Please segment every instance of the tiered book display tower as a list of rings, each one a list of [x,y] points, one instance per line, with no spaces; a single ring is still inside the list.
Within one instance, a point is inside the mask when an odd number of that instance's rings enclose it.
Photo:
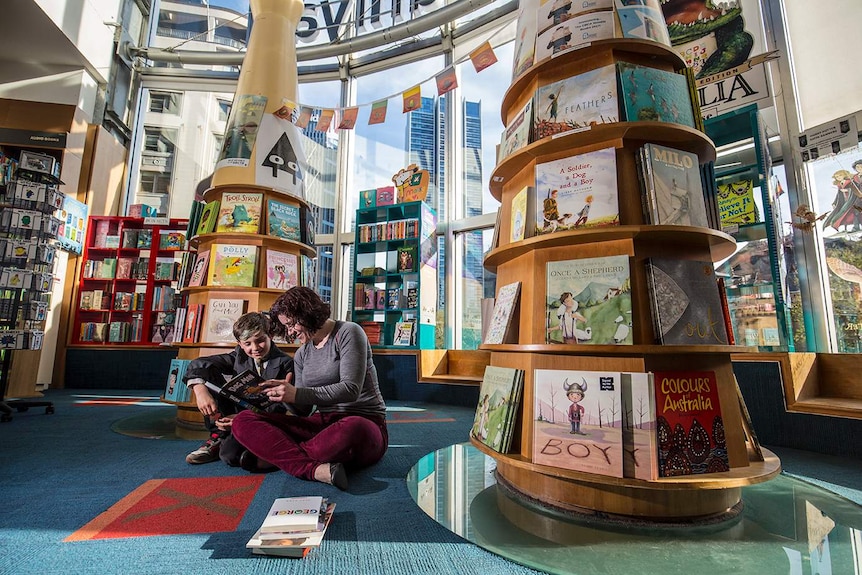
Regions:
[[[750,461],[731,362],[731,353],[740,349],[722,344],[666,345],[656,344],[647,261],[656,258],[715,262],[733,253],[734,239],[710,227],[648,224],[643,205],[637,158],[645,144],[657,144],[695,154],[702,165],[715,159],[715,146],[701,131],[677,123],[649,120],[624,121],[624,99],[637,97],[620,86],[618,114],[548,136],[539,131],[539,116],[549,112],[546,86],[602,68],[620,69],[621,62],[672,73],[684,71],[684,61],[668,46],[649,40],[621,38],[612,39],[599,40],[539,61],[515,77],[502,102],[503,122],[510,127],[531,101],[537,117],[533,137],[500,159],[491,177],[491,192],[501,203],[499,245],[486,254],[485,268],[496,273],[498,287],[521,281],[519,315],[512,320],[518,334],[508,343],[481,346],[491,352],[491,365],[525,370],[523,397],[510,451],[498,454],[473,437],[471,444],[496,460],[499,482],[529,499],[566,511],[670,522],[721,517],[740,503],[741,487],[770,479],[780,471],[779,459],[764,449],[765,461]],[[535,408],[534,386],[537,370],[567,370],[619,372],[708,371],[715,372],[726,436],[728,471],[645,480],[580,472],[535,463],[533,438],[536,422],[548,417]],[[609,256],[627,257],[630,275],[622,290],[630,293],[631,309],[624,312],[621,343],[597,343],[597,333],[579,335],[577,341],[554,342],[550,336],[555,322],[548,309],[554,284],[549,270],[563,269],[566,261]],[[615,189],[595,188],[592,214],[596,214],[600,198],[611,192],[617,198],[618,214],[604,225],[589,227],[549,223],[547,214],[543,223],[551,228],[513,241],[513,227],[523,224],[524,214],[512,202],[523,189],[533,187],[539,199],[527,200],[537,209],[536,226],[542,228],[543,199],[552,195],[537,180],[536,165],[610,148],[615,159]],[[576,455],[589,448],[589,438],[566,434],[559,447],[577,444]],[[553,120],[560,121],[570,100],[553,109]],[[562,211],[549,217],[560,222],[579,217]],[[599,102],[582,97],[576,106],[594,106]],[[558,405],[567,404],[564,388],[558,388]],[[637,89],[652,93],[653,85],[640,85]],[[576,173],[583,168],[576,162],[569,164]]]
[[[212,187],[203,194],[205,203],[218,202],[220,208],[213,232],[199,234],[191,239],[190,246],[208,258],[208,268],[203,285],[188,285],[182,289],[188,312],[184,319],[184,337],[175,339],[179,360],[187,360],[230,351],[236,344],[231,334],[232,321],[217,326],[213,321],[215,310],[230,310],[229,319],[242,312],[266,311],[288,286],[268,287],[267,252],[276,252],[296,263],[293,286],[304,276],[306,283],[313,282],[313,274],[301,262],[310,262],[315,256],[310,209],[304,198],[303,173],[304,161],[297,128],[289,120],[297,100],[296,56],[294,42],[295,32],[303,7],[299,1],[250,0],[254,23],[230,115],[223,149],[212,178]],[[178,406],[177,431],[203,429],[202,418],[194,402],[172,402]],[[305,231],[289,239],[293,231],[271,233],[274,225],[286,222],[286,227],[302,227]],[[198,334],[188,338],[193,306],[197,306]],[[296,220],[272,212],[272,200],[285,212],[301,214]],[[225,337],[218,342],[206,335],[214,329]],[[242,301],[239,309],[224,303]],[[240,274],[246,279],[235,281],[229,277]]]

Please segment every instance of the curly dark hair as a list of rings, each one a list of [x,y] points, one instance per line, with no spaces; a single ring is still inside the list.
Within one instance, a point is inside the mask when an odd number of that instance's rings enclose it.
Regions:
[[[286,336],[287,329],[278,318],[282,315],[295,321],[310,331],[315,332],[322,328],[324,324],[331,314],[331,306],[322,300],[318,294],[308,287],[296,286],[288,290],[273,303],[270,310],[270,316],[273,320],[274,328],[280,336]]]

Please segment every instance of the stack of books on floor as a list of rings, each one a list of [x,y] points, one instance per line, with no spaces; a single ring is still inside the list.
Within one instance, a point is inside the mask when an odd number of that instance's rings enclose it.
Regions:
[[[335,504],[320,496],[280,498],[275,500],[261,526],[245,546],[255,554],[288,557],[304,557],[314,548],[320,545],[333,513]]]

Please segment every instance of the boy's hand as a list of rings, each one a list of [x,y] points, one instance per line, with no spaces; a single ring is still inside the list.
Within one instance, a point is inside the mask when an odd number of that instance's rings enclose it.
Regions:
[[[232,425],[232,421],[236,414],[231,414],[233,415],[223,416],[216,420],[215,424],[218,429],[224,431],[229,431]]]
[[[217,404],[206,386],[202,384],[198,384],[191,387],[194,393],[197,406],[200,412],[204,415],[210,417],[218,413]]]
[[[272,401],[277,402],[291,403],[295,402],[296,396],[296,389],[292,383],[293,373],[287,375],[284,380],[267,380],[261,384],[265,389],[266,396]]]

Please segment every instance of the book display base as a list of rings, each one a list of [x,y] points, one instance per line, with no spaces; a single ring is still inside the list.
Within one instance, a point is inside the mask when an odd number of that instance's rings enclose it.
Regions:
[[[732,573],[748,575],[799,573],[853,573],[855,562],[854,541],[862,524],[862,507],[827,490],[781,474],[767,482],[740,486],[739,514],[719,522],[672,523],[606,521],[599,515],[588,519],[530,502],[526,497],[514,497],[497,479],[500,463],[470,444],[455,444],[422,456],[406,477],[408,492],[420,508],[443,527],[488,551],[530,568],[554,574],[585,573]]]

